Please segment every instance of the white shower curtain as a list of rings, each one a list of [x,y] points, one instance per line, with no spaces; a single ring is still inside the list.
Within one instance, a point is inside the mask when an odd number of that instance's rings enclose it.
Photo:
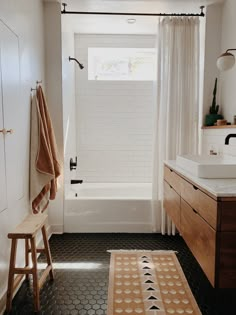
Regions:
[[[177,154],[197,153],[198,147],[198,133],[199,81],[199,19],[194,17],[177,18],[168,18],[160,19],[158,23],[157,42],[157,76],[155,84],[156,88],[154,145],[153,172],[153,210],[154,230],[159,231],[163,234],[175,234],[175,227],[167,217],[163,205],[163,161],[176,159]]]

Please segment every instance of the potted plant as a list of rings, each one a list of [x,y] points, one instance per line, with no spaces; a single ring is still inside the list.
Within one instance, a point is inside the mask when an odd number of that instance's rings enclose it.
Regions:
[[[206,119],[205,122],[206,126],[213,126],[216,122],[218,119],[222,119],[223,117],[222,115],[218,114],[219,109],[219,105],[216,105],[216,101],[217,85],[217,77],[215,80],[215,84],[213,92],[213,96],[212,105],[210,107],[209,113],[210,114],[206,115]]]

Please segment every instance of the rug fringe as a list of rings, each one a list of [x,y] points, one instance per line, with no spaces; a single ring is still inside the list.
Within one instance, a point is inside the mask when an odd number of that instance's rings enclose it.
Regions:
[[[178,251],[170,250],[135,250],[137,249],[130,250],[124,249],[120,249],[118,250],[108,250],[106,251],[110,253],[123,252],[144,252],[148,253],[146,252],[157,253],[164,253],[162,254],[173,253],[178,254]]]

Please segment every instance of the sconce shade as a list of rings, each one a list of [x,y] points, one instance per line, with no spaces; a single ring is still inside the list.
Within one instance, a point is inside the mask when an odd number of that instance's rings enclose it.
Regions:
[[[225,71],[230,69],[234,66],[235,62],[235,56],[232,54],[228,52],[225,52],[225,53],[219,56],[217,60],[217,66],[220,71]]]

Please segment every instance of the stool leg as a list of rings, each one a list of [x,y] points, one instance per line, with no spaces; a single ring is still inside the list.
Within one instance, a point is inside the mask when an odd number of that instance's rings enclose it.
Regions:
[[[39,285],[37,271],[37,255],[35,242],[35,238],[34,237],[30,239],[31,247],[32,260],[33,268],[32,274],[33,278],[33,285],[34,303],[35,310],[37,313],[40,309],[39,291]]]
[[[28,267],[29,265],[29,243],[27,237],[25,240],[25,267]],[[29,274],[26,274],[25,276],[26,280],[29,280]]]
[[[12,301],[14,285],[14,272],[16,257],[17,243],[17,239],[12,239],[10,261],[9,271],[8,282],[7,298],[6,309],[8,313],[11,309],[12,305]]]
[[[55,279],[54,278],[53,268],[52,264],[52,260],[50,250],[46,230],[44,225],[41,230],[42,231],[43,239],[45,250],[45,252],[47,260],[47,264],[52,268],[49,273],[50,279],[51,280]]]

